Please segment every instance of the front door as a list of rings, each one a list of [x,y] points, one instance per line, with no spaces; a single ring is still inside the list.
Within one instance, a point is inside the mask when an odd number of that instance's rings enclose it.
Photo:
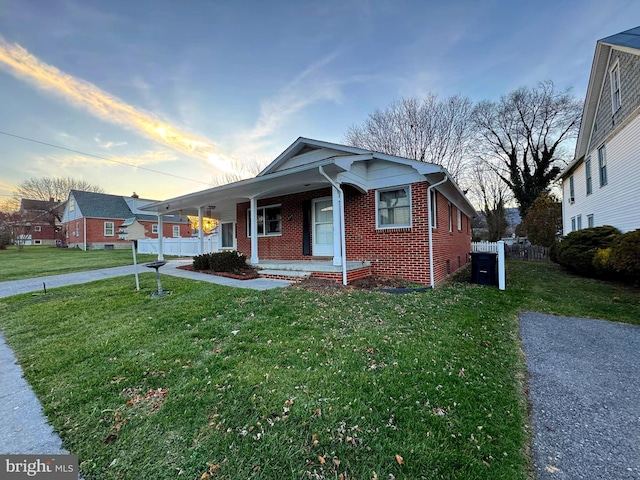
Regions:
[[[334,252],[333,243],[333,209],[331,197],[313,199],[312,218],[312,255],[317,256],[333,256]]]

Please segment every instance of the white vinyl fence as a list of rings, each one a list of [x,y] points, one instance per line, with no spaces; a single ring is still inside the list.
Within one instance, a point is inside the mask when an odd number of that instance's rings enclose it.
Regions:
[[[199,238],[172,238],[163,237],[163,254],[177,256],[194,256],[200,254],[199,249]],[[158,239],[142,239],[138,241],[138,253],[159,254],[159,244]],[[211,235],[204,238],[204,251],[201,253],[210,253],[218,251],[218,240],[216,235]]]
[[[482,252],[495,253],[497,254],[498,280],[498,285],[500,290],[505,290],[506,285],[505,264],[505,245],[504,241],[499,241],[497,242],[471,242],[471,248],[472,252]]]

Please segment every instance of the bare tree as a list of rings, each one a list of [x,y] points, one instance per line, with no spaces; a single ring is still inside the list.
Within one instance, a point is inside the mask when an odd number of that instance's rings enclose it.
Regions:
[[[441,100],[433,93],[423,99],[413,98],[404,98],[391,104],[387,109],[374,111],[361,126],[352,125],[347,131],[344,137],[345,143],[356,147],[411,159],[438,164],[446,168],[453,177],[459,179],[465,167],[473,134],[473,124],[472,120],[473,104],[468,98],[457,95]]]
[[[476,128],[480,141],[477,153],[479,157],[492,167],[509,187],[519,205],[520,214],[524,218],[529,208],[539,195],[548,191],[551,184],[559,174],[564,157],[562,146],[577,135],[582,111],[582,102],[571,95],[569,89],[558,93],[551,81],[546,81],[533,88],[522,87],[502,97],[499,102],[484,101],[476,106],[474,117]]]
[[[506,220],[506,204],[513,199],[511,192],[506,184],[494,170],[482,163],[478,163],[473,167],[472,184],[469,194],[477,205],[481,205],[481,209],[485,217],[488,233],[488,241],[498,241],[503,237],[510,223]]]
[[[65,202],[71,190],[79,190],[100,193],[104,193],[103,189],[88,182],[70,177],[34,177],[18,184],[13,194],[14,199],[19,203],[21,199],[27,199],[57,202]]]
[[[242,162],[235,160],[231,162],[232,171],[225,172],[214,177],[211,182],[213,186],[219,186],[254,177],[263,169],[262,163],[255,159]]]

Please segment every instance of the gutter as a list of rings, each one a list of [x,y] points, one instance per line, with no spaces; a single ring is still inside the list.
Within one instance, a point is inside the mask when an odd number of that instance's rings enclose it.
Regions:
[[[337,190],[340,204],[340,222],[341,230],[340,234],[341,240],[341,259],[342,269],[343,285],[347,286],[347,276],[346,253],[346,237],[345,226],[344,203],[344,193],[339,184],[329,177],[324,170],[322,165],[319,165],[319,173],[326,178],[333,187]],[[335,205],[334,207],[334,213],[336,212]]]
[[[436,187],[445,183],[448,179],[448,176],[445,172],[444,177],[441,181],[431,185],[427,188],[428,208],[428,229],[429,251],[430,284],[431,288],[433,289],[435,285],[434,278],[434,265],[433,254],[432,231],[432,220],[431,215],[432,211],[431,202],[431,193],[432,189]]]

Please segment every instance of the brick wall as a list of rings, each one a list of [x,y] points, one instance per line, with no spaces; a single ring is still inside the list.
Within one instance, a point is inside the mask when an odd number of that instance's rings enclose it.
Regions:
[[[104,249],[106,245],[114,245],[114,248],[131,248],[131,240],[120,240],[118,232],[119,226],[123,223],[123,219],[100,219],[86,218],[86,224],[87,234],[86,238],[88,249]],[[85,240],[84,231],[85,222],[83,218],[63,224],[66,230],[65,241],[70,248],[78,247],[83,249]],[[104,236],[104,226],[105,222],[114,222],[114,236]],[[163,223],[163,230],[164,237],[173,237],[173,224],[169,223]],[[152,224],[156,222],[147,222],[143,221],[147,238],[157,238],[157,234],[151,234]],[[181,236],[190,238],[191,232],[189,223],[180,225]],[[77,236],[73,234],[77,231]]]
[[[422,284],[430,284],[429,260],[427,182],[412,183],[412,228],[376,229],[375,189],[363,194],[348,185],[344,187],[345,199],[347,261],[371,261],[371,274],[390,277],[399,277]],[[304,256],[302,238],[303,213],[302,205],[305,200],[331,195],[330,188],[260,200],[258,206],[281,204],[282,220],[282,234],[277,236],[265,236],[258,239],[259,259],[313,260],[319,257]],[[462,229],[458,231],[456,206],[451,207],[453,230],[449,233],[448,201],[438,193],[437,206],[437,226],[433,229],[434,273],[435,283],[441,283],[447,276],[467,264],[471,238],[470,219],[462,213]],[[247,213],[249,202],[237,204],[237,248],[249,258],[251,254],[250,240],[247,236]]]

